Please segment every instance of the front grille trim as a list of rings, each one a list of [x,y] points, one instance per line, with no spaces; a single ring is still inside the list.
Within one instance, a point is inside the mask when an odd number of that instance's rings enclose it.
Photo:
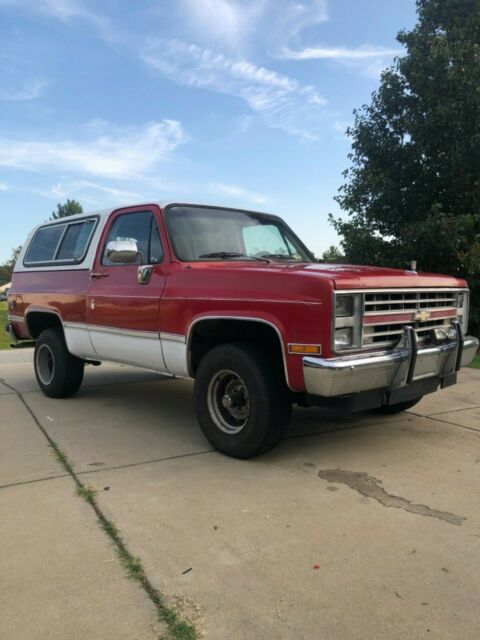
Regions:
[[[361,308],[361,340],[352,347],[341,350],[332,345],[335,353],[360,352],[370,350],[387,349],[395,347],[402,335],[406,325],[413,326],[418,338],[419,344],[423,345],[427,343],[432,335],[432,329],[440,327],[449,328],[453,320],[459,319],[464,330],[466,330],[465,314],[468,318],[468,289],[460,287],[447,288],[443,287],[429,287],[427,288],[397,288],[336,290],[335,295],[361,294],[362,301]],[[427,311],[436,315],[422,322],[414,318],[414,313]],[[459,293],[467,294],[462,308],[457,306]],[[411,317],[393,320],[388,316],[403,316]],[[378,316],[378,322],[372,321]]]

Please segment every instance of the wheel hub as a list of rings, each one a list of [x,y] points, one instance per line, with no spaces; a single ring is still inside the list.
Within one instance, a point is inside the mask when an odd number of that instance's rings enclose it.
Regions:
[[[212,378],[209,384],[207,401],[210,414],[217,427],[224,432],[230,434],[235,434],[240,432],[246,425],[250,412],[250,404],[248,391],[244,382],[240,376],[234,372],[229,370],[223,370],[216,373]]]
[[[42,383],[47,386],[52,382],[55,372],[55,360],[51,347],[44,343],[39,346],[36,355],[36,367],[37,373]]]

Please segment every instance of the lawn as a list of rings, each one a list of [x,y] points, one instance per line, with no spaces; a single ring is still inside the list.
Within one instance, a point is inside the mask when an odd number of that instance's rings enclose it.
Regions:
[[[10,338],[6,332],[5,332],[4,328],[7,322],[7,304],[4,300],[4,302],[0,302],[0,349],[5,349],[10,348]]]
[[[470,365],[470,367],[480,369],[480,352],[478,352]]]

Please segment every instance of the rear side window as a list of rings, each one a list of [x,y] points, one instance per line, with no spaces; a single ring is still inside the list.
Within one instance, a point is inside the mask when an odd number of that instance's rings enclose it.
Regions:
[[[29,266],[51,264],[77,263],[82,261],[86,253],[97,222],[96,217],[75,222],[50,225],[39,229],[35,234],[25,254],[24,265]]]
[[[57,254],[56,259],[61,261],[66,260],[72,260],[76,261],[80,260],[85,253],[92,229],[93,228],[94,220],[88,220],[84,222],[69,225],[62,240]]]
[[[65,225],[56,225],[54,226],[42,228],[37,231],[29,247],[25,257],[25,263],[41,263],[53,261],[57,247],[65,229]]]

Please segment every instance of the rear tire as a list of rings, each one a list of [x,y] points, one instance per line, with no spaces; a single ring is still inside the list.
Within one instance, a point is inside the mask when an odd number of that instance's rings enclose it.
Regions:
[[[68,350],[62,332],[57,329],[45,329],[40,335],[35,344],[34,359],[34,365],[37,381],[41,389],[46,396],[54,398],[64,398],[72,396],[78,391],[83,381],[84,369],[84,361],[74,356]]]
[[[233,457],[245,459],[261,454],[273,448],[279,441],[290,421],[291,415],[291,405],[290,394],[284,379],[283,370],[272,354],[255,344],[238,342],[218,345],[208,352],[202,360],[196,374],[195,383],[195,400],[197,417],[203,432],[207,439],[218,451]]]
[[[387,405],[370,410],[371,414],[372,413],[383,415],[393,415],[407,410],[414,406],[421,400],[423,396],[419,396],[421,397],[415,399],[391,405]]]

